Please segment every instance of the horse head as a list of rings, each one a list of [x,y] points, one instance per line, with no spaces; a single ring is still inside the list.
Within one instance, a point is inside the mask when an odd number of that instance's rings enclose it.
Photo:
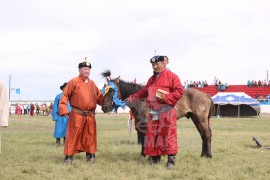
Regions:
[[[115,103],[113,101],[113,97],[115,93],[115,91],[108,85],[106,85],[104,95],[104,99],[102,107],[102,111],[105,113],[107,113],[111,111],[115,108]]]
[[[121,100],[121,95],[119,89],[120,75],[118,78],[112,79],[111,78],[111,74],[110,70],[106,70],[105,72],[101,73],[101,74],[106,80],[107,81],[105,85],[102,90],[101,90],[104,96],[104,101],[102,107],[102,111],[105,113],[109,112],[120,107],[124,108],[125,104],[125,102]]]

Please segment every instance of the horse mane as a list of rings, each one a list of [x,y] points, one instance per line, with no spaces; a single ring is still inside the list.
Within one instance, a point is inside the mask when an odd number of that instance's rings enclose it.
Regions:
[[[105,71],[101,73],[101,75],[103,78],[107,78],[111,76],[111,72],[108,68],[108,70],[105,70]]]
[[[145,86],[141,84],[132,83],[134,82],[129,82],[119,79],[120,78],[111,79],[111,71],[108,69],[101,73],[101,75],[102,77],[107,79],[108,81],[112,81],[116,84],[118,84],[118,79],[119,81],[119,91],[121,95],[122,100],[126,99],[128,97],[132,94],[136,93],[137,92]]]
[[[127,98],[132,94],[136,93],[137,92],[144,87],[144,85],[138,84],[131,82],[127,82],[120,79],[119,82],[119,89],[122,99],[123,100]]]

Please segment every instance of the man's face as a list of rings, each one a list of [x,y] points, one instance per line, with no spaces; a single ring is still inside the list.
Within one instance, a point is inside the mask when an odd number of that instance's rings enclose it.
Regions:
[[[165,68],[165,64],[164,61],[157,61],[159,62],[152,63],[152,67],[155,72],[159,72],[163,70]]]
[[[79,74],[85,77],[86,78],[88,78],[90,74],[90,68],[88,67],[83,67],[79,69]]]

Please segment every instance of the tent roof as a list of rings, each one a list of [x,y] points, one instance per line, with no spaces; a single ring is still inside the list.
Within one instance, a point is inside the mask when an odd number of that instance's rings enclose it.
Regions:
[[[227,104],[238,105],[245,104],[253,106],[259,106],[259,101],[256,100],[246,94],[242,92],[237,92],[233,93],[233,92],[228,93],[224,92],[220,92],[218,93],[212,97],[212,99],[215,105],[216,104],[224,105]]]

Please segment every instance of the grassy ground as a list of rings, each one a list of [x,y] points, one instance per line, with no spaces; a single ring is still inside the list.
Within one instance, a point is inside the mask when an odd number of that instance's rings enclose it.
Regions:
[[[10,126],[1,130],[0,178],[1,179],[141,179],[231,179],[270,179],[270,150],[257,148],[251,136],[256,136],[260,138],[264,146],[270,146],[270,117],[250,118],[212,118],[211,126],[213,134],[212,143],[212,147],[213,159],[200,158],[201,148],[201,139],[191,120],[183,119],[178,121],[179,152],[177,156],[177,161],[174,170],[167,170],[165,167],[167,157],[162,157],[161,163],[157,165],[151,166],[146,163],[146,158],[139,156],[140,148],[136,143],[136,136],[134,130],[131,138],[128,134],[127,127],[127,114],[109,115],[97,114],[98,138],[98,143],[97,162],[93,164],[86,163],[85,153],[75,155],[73,164],[70,166],[64,165],[63,144],[58,148],[55,147],[55,140],[53,136],[54,123],[49,116],[38,116],[33,117],[12,115],[10,119]]]

